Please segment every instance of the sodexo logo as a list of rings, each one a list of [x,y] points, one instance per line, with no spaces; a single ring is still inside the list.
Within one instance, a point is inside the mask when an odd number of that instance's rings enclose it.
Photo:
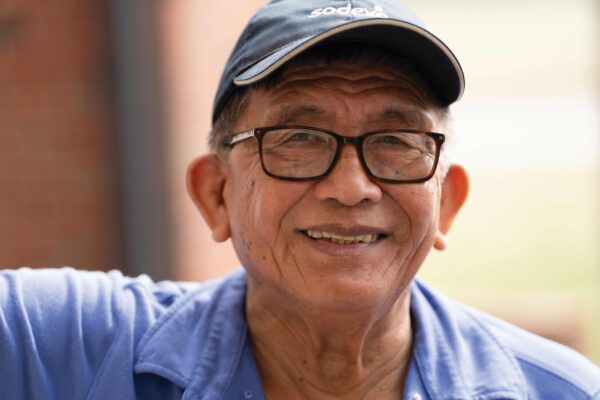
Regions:
[[[346,6],[337,8],[333,7],[328,7],[315,9],[307,18],[315,18],[323,16],[336,14],[339,15],[351,15],[359,17],[367,17],[390,18],[384,11],[382,7],[377,4],[372,11],[368,9],[359,7],[353,8],[349,2]]]

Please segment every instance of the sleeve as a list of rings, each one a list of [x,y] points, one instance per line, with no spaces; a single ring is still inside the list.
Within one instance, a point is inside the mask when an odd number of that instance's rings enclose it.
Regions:
[[[34,270],[25,268],[16,271],[12,270],[0,271],[0,399],[85,399],[104,360],[111,347],[119,323],[123,284],[124,279],[120,273],[79,272],[68,268],[56,270]]]

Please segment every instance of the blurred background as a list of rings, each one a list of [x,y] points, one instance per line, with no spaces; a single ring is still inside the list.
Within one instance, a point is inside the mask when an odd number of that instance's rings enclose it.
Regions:
[[[64,0],[43,3],[32,0],[0,0],[0,267],[69,265],[85,269],[122,269],[127,275],[148,274],[155,279],[203,280],[223,275],[239,264],[229,244],[214,244],[185,191],[185,168],[193,158],[205,152],[212,102],[221,69],[245,22],[263,0],[101,1]],[[600,365],[600,2],[596,0],[507,0],[497,3],[468,0],[404,0],[428,23],[428,27],[451,47],[463,64],[468,86],[463,100],[453,107],[457,135],[447,150],[471,172],[471,196],[450,233],[448,250],[432,254],[421,271],[422,278],[463,301],[577,349]]]

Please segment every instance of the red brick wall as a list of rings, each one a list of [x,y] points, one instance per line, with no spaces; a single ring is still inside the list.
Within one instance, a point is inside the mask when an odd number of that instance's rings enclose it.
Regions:
[[[0,267],[66,265],[92,269],[116,267],[122,263],[118,200],[117,159],[114,130],[107,2],[72,0],[50,1],[24,0],[1,0],[0,5]]]

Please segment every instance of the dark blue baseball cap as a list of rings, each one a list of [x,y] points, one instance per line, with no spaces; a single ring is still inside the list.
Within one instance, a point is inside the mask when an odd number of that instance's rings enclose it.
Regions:
[[[341,42],[355,42],[383,46],[397,52],[415,65],[428,81],[442,103],[449,106],[463,95],[465,85],[463,71],[457,59],[451,51],[441,40],[424,28],[424,24],[407,8],[395,0],[273,0],[259,9],[243,31],[224,69],[213,107],[213,123],[218,116],[227,100],[237,87],[251,85],[261,80],[301,53],[319,44]]]

